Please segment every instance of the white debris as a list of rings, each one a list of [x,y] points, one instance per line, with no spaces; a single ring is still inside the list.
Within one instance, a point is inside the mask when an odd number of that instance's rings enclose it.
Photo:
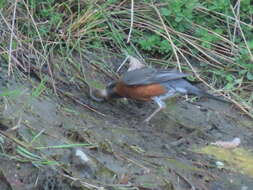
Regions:
[[[130,71],[138,69],[145,67],[145,65],[141,63],[138,59],[132,56],[129,56],[129,61],[130,59],[129,64],[129,66],[128,71]]]
[[[220,147],[229,149],[230,148],[235,148],[239,146],[241,142],[240,138],[237,137],[235,138],[231,141],[217,141],[213,143],[209,143],[212,145],[214,145]]]
[[[75,153],[75,156],[79,157],[79,158],[85,162],[91,161],[90,160],[86,154],[82,151],[78,149],[77,149]]]
[[[216,161],[215,163],[217,167],[217,168],[222,169],[224,168],[224,163],[220,161]]]

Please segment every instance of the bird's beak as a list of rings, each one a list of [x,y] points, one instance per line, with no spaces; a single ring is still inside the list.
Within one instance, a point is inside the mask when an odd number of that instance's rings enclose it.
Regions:
[[[100,102],[104,101],[108,98],[108,94],[106,89],[91,89],[90,92],[90,97],[94,100],[98,102]]]

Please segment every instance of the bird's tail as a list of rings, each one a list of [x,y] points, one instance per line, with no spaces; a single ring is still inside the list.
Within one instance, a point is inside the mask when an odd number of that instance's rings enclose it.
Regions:
[[[205,97],[219,101],[227,103],[232,103],[220,97],[217,97],[202,90],[190,84],[188,84],[187,87],[187,92],[190,94],[196,95],[200,97]]]
[[[196,95],[200,96],[201,97],[205,97],[219,101],[226,103],[231,103],[231,102],[220,97],[217,97],[204,91],[199,90],[199,91]]]
[[[186,80],[184,79],[178,79],[176,80],[172,80],[165,83],[166,86],[167,84],[167,87],[175,89],[178,92],[182,94],[185,94],[196,95],[200,97],[206,97],[219,101],[223,102],[230,103],[230,102],[222,98],[214,96],[196,87]]]

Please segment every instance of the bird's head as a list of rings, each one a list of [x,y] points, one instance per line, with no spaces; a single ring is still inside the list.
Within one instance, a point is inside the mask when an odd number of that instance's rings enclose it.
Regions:
[[[100,102],[115,98],[120,98],[120,97],[117,93],[116,87],[117,83],[116,82],[112,82],[107,85],[105,89],[91,89],[90,92],[90,97],[94,100]]]

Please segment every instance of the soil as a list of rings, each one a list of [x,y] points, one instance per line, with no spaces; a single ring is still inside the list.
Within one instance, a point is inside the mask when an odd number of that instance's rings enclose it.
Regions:
[[[99,103],[90,99],[87,92],[73,86],[65,87],[65,91],[70,92],[84,104],[96,110],[97,112],[92,111],[64,96],[55,93],[48,89],[37,95],[35,85],[39,86],[38,82],[32,79],[22,80],[16,80],[7,77],[3,69],[0,74],[0,94],[6,92],[12,92],[10,95],[0,95],[0,141],[1,145],[0,164],[0,189],[23,189],[58,190],[67,189],[103,189],[178,190],[253,190],[253,158],[252,154],[253,140],[253,121],[240,113],[233,105],[208,99],[201,99],[195,100],[183,97],[178,97],[167,101],[167,108],[155,116],[148,125],[142,121],[157,107],[151,102],[144,103],[121,99]],[[211,142],[232,140],[236,137],[241,139],[241,143],[238,147],[229,149],[210,145]],[[97,80],[104,82],[109,80],[95,74]],[[93,73],[89,71],[88,77],[93,77]],[[67,144],[71,147],[62,146]],[[30,155],[25,151],[29,151]]]

